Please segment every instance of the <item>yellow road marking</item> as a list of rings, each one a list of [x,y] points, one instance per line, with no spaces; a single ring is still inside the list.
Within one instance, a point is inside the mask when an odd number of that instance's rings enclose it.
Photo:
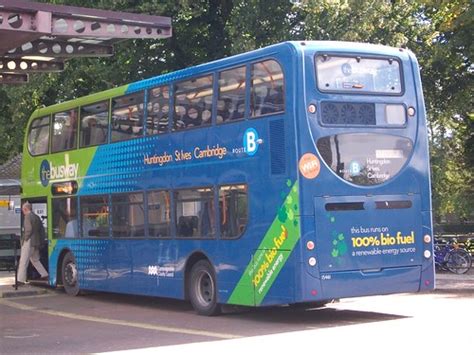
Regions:
[[[155,325],[146,323],[132,322],[122,320],[103,318],[89,316],[66,312],[40,309],[32,306],[25,305],[5,299],[0,299],[0,304],[25,311],[33,311],[39,313],[55,316],[72,319],[92,322],[137,328],[151,330],[173,333],[204,336],[222,339],[229,339],[240,338],[240,336],[232,334],[214,332],[197,330],[198,329],[190,329],[171,327]]]

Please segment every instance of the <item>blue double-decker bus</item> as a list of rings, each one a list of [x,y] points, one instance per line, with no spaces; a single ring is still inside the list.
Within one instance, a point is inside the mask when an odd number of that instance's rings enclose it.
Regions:
[[[23,200],[47,205],[49,285],[62,285],[68,294],[77,295],[81,289],[187,299],[200,315],[216,315],[223,304],[258,306],[301,303],[319,305],[336,298],[429,290],[434,288],[434,274],[428,148],[425,110],[417,61],[410,50],[358,43],[305,41],[287,42],[160,76],[34,111],[29,122],[25,139],[22,170]]]

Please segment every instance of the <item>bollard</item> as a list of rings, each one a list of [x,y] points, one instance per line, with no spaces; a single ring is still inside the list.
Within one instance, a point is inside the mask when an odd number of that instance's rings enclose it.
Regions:
[[[11,234],[13,246],[14,251],[13,256],[14,254],[14,261],[15,279],[15,290],[18,290],[17,276],[18,270],[18,263],[17,252],[18,246],[17,239],[15,234]]]

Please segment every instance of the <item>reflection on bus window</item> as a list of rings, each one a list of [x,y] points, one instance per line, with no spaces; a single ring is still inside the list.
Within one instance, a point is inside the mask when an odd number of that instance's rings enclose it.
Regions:
[[[87,106],[81,107],[80,141],[80,147],[92,146],[102,144],[107,142],[109,123],[108,125],[109,107],[109,101],[104,101]]]
[[[233,185],[231,186],[222,186],[219,190],[219,210],[221,234],[222,238],[237,238],[243,233],[247,224],[248,216],[248,202],[247,185]]]
[[[212,75],[205,76],[182,82],[176,84],[174,108],[173,130],[181,130],[206,125],[210,125],[211,121],[212,109],[213,85],[213,79]]]
[[[400,94],[402,91],[400,68],[399,62],[391,58],[380,59],[374,58],[354,57],[332,56],[324,54],[316,56],[316,71],[318,84],[318,88],[322,91],[331,91],[361,93],[373,93]]]
[[[394,178],[401,170],[407,161],[413,149],[413,144],[409,138],[377,133],[344,133],[337,135],[322,137],[317,141],[317,147],[325,163],[341,178],[354,184],[362,186],[368,186],[381,184]]]
[[[33,121],[31,125],[30,130],[28,137],[28,148],[31,155],[39,155],[48,153],[49,139],[49,116],[45,116],[47,117],[38,118]]]
[[[143,135],[143,124],[144,102],[144,93],[142,92],[132,94],[112,99],[112,128],[111,141],[114,142],[138,137]]]
[[[68,197],[66,198],[56,198],[52,199],[52,216],[53,238],[79,238],[79,233],[77,215],[77,197]]]
[[[73,149],[77,147],[76,139],[77,133],[78,120],[77,119],[78,113],[77,109],[76,109],[66,111],[57,113],[53,115],[52,128],[52,152],[56,152],[68,150]]]
[[[244,119],[245,108],[246,66],[236,68],[219,73],[219,93],[217,105],[217,124],[231,120]]]
[[[214,236],[215,232],[215,212],[213,196],[213,192],[211,188],[197,188],[199,189],[179,190],[175,192],[176,210],[176,218],[177,224],[176,228],[178,237],[201,237],[205,238]]]
[[[279,64],[273,60],[268,60],[263,62],[257,63],[252,66],[251,93],[251,116],[254,117],[262,115],[276,113],[284,111],[284,83],[282,70]]]
[[[157,134],[164,133],[168,131],[169,112],[169,90],[168,86],[154,88],[148,91],[147,118],[147,135]]]
[[[83,238],[96,237],[105,237],[109,236],[109,209],[108,204],[109,200],[108,195],[98,195],[94,196],[89,196],[81,197],[80,201],[81,219],[81,234]]]
[[[147,194],[148,202],[148,219],[149,237],[171,237],[170,224],[171,213],[170,208],[170,196],[169,192],[165,191],[152,191]]]
[[[145,233],[143,194],[141,193],[131,193],[127,194],[112,195],[112,208],[111,219],[112,233],[113,237],[144,237]]]

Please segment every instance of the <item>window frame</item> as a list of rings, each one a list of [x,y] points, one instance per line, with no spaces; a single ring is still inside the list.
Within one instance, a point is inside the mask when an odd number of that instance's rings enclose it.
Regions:
[[[80,109],[79,111],[79,106],[74,106],[73,108],[57,111],[51,114],[50,125],[50,153],[53,154],[64,152],[68,151],[77,150],[79,145],[79,125],[80,119],[79,115]],[[74,133],[75,139],[74,145],[75,146],[64,149],[57,150],[53,150],[54,143],[54,123],[55,115],[62,113],[70,111],[75,111],[76,113],[76,120],[75,135]]]
[[[170,189],[152,189],[144,191],[145,200],[144,204],[146,208],[146,232],[147,238],[151,239],[170,240],[176,238],[176,233],[174,230],[175,226],[174,225],[174,215],[173,217],[174,212],[173,193],[174,190]],[[150,230],[150,218],[149,214],[150,212],[149,205],[150,207],[149,198],[149,194],[156,193],[164,192],[167,193],[170,205],[169,208],[169,221],[168,226],[169,232],[167,236],[161,236],[151,235]]]
[[[35,157],[43,155],[46,155],[50,153],[51,135],[51,114],[47,114],[47,115],[37,117],[32,120],[30,124],[28,129],[28,133],[27,148],[30,155]],[[43,127],[47,127],[47,131],[48,137],[46,147],[46,152],[44,153],[33,154],[30,148],[30,142],[31,132],[35,129],[41,128]],[[33,127],[34,122],[44,120],[42,119],[48,118],[48,124],[38,125],[40,126]]]
[[[315,52],[313,58],[313,62],[315,85],[316,90],[323,94],[353,95],[381,96],[400,97],[405,94],[406,88],[404,79],[404,75],[403,64],[400,58],[396,56],[379,55],[363,53],[351,52],[352,53],[344,52],[328,52]],[[360,57],[362,59],[383,60],[387,60],[391,59],[398,62],[399,67],[400,83],[401,89],[399,93],[381,92],[367,92],[343,90],[325,90],[319,87],[318,76],[317,62],[316,58],[319,56],[324,56],[339,57],[345,58],[349,57],[354,58]]]
[[[145,215],[147,211],[145,208],[145,197],[144,191],[141,190],[137,191],[133,191],[122,193],[116,193],[110,194],[109,201],[109,214],[110,228],[111,238],[121,240],[130,239],[134,240],[137,239],[142,239],[146,238],[147,232],[147,223]],[[116,225],[113,217],[118,215],[115,210],[116,206],[129,206],[142,207],[143,217],[143,232],[139,235],[131,235],[131,227],[129,223],[126,223],[129,227],[127,235],[115,235],[114,227],[119,226]],[[122,197],[124,196],[129,198],[130,195],[141,195],[141,202],[114,202],[114,198]],[[129,222],[130,218],[126,221]],[[130,209],[127,211],[130,213]]]
[[[51,202],[51,208],[52,214],[51,219],[52,233],[52,237],[54,240],[67,239],[72,239],[76,240],[82,238],[80,227],[81,224],[79,216],[79,197],[76,195],[61,195],[52,197]],[[74,200],[74,203],[76,211],[75,216],[77,232],[77,237],[75,238],[66,237],[67,225],[71,220],[67,221],[65,227],[64,236],[59,236],[55,235],[55,215],[56,217],[54,206],[55,208],[55,202],[65,200],[70,199]]]
[[[106,193],[107,194],[102,194],[90,195],[80,196],[79,201],[79,232],[80,238],[85,239],[111,239],[111,217],[110,194]],[[84,199],[91,198],[100,198],[98,197],[106,198],[106,203],[103,205],[107,207],[107,235],[103,235],[91,236],[92,235],[84,236],[83,233],[83,225],[84,221],[83,214],[83,203]]]
[[[169,83],[146,88],[145,93],[146,112],[144,115],[144,128],[145,136],[160,136],[165,135],[170,133],[172,128],[173,116],[174,101],[174,97],[173,83]],[[150,116],[148,110],[148,106],[151,102],[151,92],[155,89],[160,88],[161,90],[166,87],[168,90],[168,99],[167,97],[168,105],[167,122],[166,127],[166,131],[162,132],[154,133],[148,133],[148,119]],[[154,129],[153,120],[152,122],[151,131],[155,130]],[[163,95],[161,96],[166,99]]]
[[[171,83],[172,90],[172,94],[173,98],[171,102],[172,106],[172,115],[170,118],[171,129],[169,133],[181,132],[185,132],[196,129],[213,127],[214,126],[216,107],[216,90],[215,92],[216,84],[216,75],[217,71],[214,71],[206,73],[202,73],[198,75],[191,76],[187,78],[181,80],[175,81]],[[176,111],[177,103],[177,95],[178,97],[177,89],[180,84],[191,81],[200,79],[207,77],[211,77],[213,82],[209,84],[212,91],[211,100],[210,115],[208,123],[195,126],[191,126],[182,128],[177,128],[175,124],[177,115]]]
[[[248,107],[249,105],[249,95],[247,94],[249,90],[249,77],[250,67],[249,63],[244,63],[239,65],[230,67],[216,71],[217,92],[215,96],[215,109],[216,113],[214,119],[216,127],[231,123],[235,123],[247,120],[249,117]],[[220,80],[221,74],[224,72],[228,72],[234,70],[242,68],[245,70],[244,81],[245,86],[243,96],[244,102],[244,110],[242,118],[224,120],[221,122],[217,122],[218,104],[220,100],[220,87],[221,89]]]
[[[215,192],[216,190],[215,185],[209,185],[205,186],[196,186],[179,188],[171,190],[173,198],[174,204],[172,213],[174,218],[174,238],[178,240],[216,240],[218,232],[217,219],[217,215],[216,214],[217,210],[215,204]],[[210,189],[211,200],[214,206],[214,233],[208,237],[202,235],[190,236],[179,236],[178,214],[177,212],[179,201],[177,194],[182,191],[198,190],[201,189]],[[199,232],[199,223],[201,223],[201,220],[198,215],[198,225],[197,229]],[[195,201],[204,201],[202,200],[192,200]]]
[[[234,183],[230,184],[226,184],[218,185],[216,191],[217,189],[218,205],[219,203],[218,212],[218,220],[217,218],[219,229],[219,233],[220,239],[225,240],[236,240],[241,238],[247,231],[250,219],[250,214],[249,210],[250,208],[249,195],[250,197],[249,191],[249,187],[247,183]],[[238,235],[231,237],[224,237],[222,231],[222,223],[221,219],[223,214],[220,205],[220,199],[221,195],[220,194],[221,188],[228,187],[232,187],[235,186],[244,186],[246,190],[246,222],[243,228]]]
[[[146,106],[147,103],[146,98],[146,90],[138,90],[133,92],[132,92],[121,95],[110,97],[109,110],[109,135],[108,140],[109,144],[127,141],[141,138],[145,136],[146,126],[147,107]],[[137,95],[140,94],[143,100],[139,103],[133,105],[138,107],[138,113],[139,111],[139,105],[141,104],[143,105],[142,114],[137,122],[141,122],[141,134],[133,135],[128,137],[124,139],[120,139],[114,140],[113,137],[114,128],[113,130],[114,122],[114,100],[121,98]],[[122,109],[128,106],[120,106]],[[132,134],[133,132],[133,127],[130,125],[128,126],[132,128]]]
[[[248,71],[248,95],[249,99],[248,104],[248,111],[246,115],[246,120],[254,120],[263,117],[274,115],[281,115],[287,113],[287,104],[286,95],[287,91],[286,80],[287,75],[285,73],[284,67],[278,59],[274,57],[268,56],[270,57],[265,57],[259,60],[248,63],[249,68]],[[283,110],[281,111],[265,113],[265,114],[252,115],[252,107],[253,97],[252,93],[253,83],[253,70],[254,66],[260,63],[268,62],[273,61],[278,64],[281,70],[282,75],[283,75],[282,79],[283,85],[281,86],[283,91],[282,95],[283,103],[282,101]]]
[[[78,149],[82,149],[92,147],[94,147],[110,143],[111,119],[111,99],[109,98],[110,99],[100,100],[93,103],[83,105],[79,107],[79,144]],[[107,130],[105,140],[105,142],[96,144],[82,145],[83,130],[82,129],[82,118],[83,120],[82,112],[82,108],[92,106],[101,103],[106,103],[107,105]]]

